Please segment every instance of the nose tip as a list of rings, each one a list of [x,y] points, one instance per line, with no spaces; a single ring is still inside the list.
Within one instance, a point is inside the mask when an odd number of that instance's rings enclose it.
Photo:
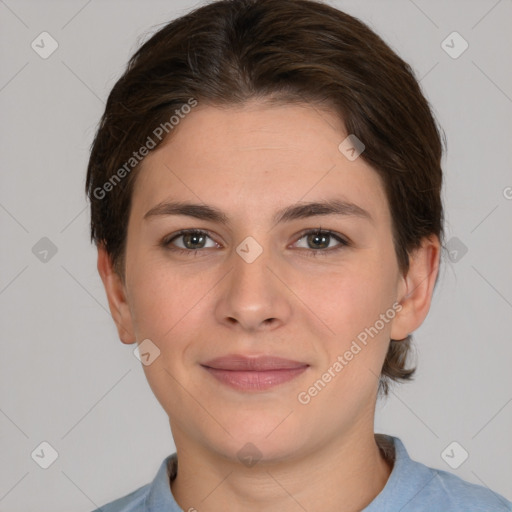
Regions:
[[[227,278],[217,306],[217,312],[219,321],[227,323],[232,327],[238,326],[250,331],[275,328],[289,315],[289,308],[282,285],[268,266],[270,254],[262,249],[256,258],[249,262],[245,256],[252,253],[253,257],[255,247],[251,241],[246,239],[248,252],[234,255],[233,266],[229,277]],[[245,245],[241,243],[241,248],[246,249]]]

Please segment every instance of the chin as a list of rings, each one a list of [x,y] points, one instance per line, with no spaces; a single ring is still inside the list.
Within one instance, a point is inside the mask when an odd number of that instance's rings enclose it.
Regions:
[[[249,440],[240,438],[229,441],[229,446],[219,447],[217,444],[216,451],[220,454],[236,463],[240,463],[245,466],[250,467],[257,465],[270,465],[282,462],[291,459],[297,455],[297,444],[293,439],[289,439],[287,444],[272,442],[265,438]]]
[[[299,433],[299,426],[291,423],[289,418],[283,422],[283,420],[290,411],[288,411],[276,422],[274,417],[253,419],[249,426],[245,421],[233,423],[228,427],[232,437],[224,436],[222,443],[216,442],[216,449],[222,450],[224,456],[233,459],[238,459],[242,464],[245,457],[257,459],[262,463],[266,462],[270,463],[277,462],[292,458],[297,455],[297,451],[306,446],[307,442],[307,434],[303,431]]]

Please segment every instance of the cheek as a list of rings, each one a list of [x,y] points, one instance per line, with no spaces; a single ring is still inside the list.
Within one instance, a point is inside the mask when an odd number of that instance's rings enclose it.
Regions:
[[[167,266],[158,265],[154,262],[150,265],[139,265],[136,271],[132,273],[131,287],[132,291],[131,310],[136,337],[138,341],[149,339],[158,349],[158,356],[151,364],[143,366],[147,381],[165,411],[180,410],[188,403],[182,392],[182,386],[192,390],[192,385],[188,380],[187,369],[184,359],[194,357],[189,352],[190,339],[199,338],[201,322],[204,317],[201,307],[200,297],[205,294],[194,279],[187,279],[189,286],[185,284],[182,276],[178,273],[169,271]]]
[[[130,306],[134,328],[138,339],[148,338],[158,340],[171,329],[193,304],[195,286],[185,286],[182,280],[177,273],[169,272],[168,268],[154,262],[134,259],[131,270],[129,286],[130,292]]]
[[[210,293],[219,279],[214,275],[210,275],[205,272],[193,272],[189,269],[171,268],[168,262],[156,261],[150,263],[142,262],[134,268],[131,278],[131,308],[133,324],[137,340],[150,339],[160,350],[159,362],[165,365],[168,370],[177,375],[183,372],[182,366],[197,358],[197,350],[201,347],[191,341],[205,339],[205,325],[213,325],[212,297]],[[148,375],[155,370],[151,367],[146,367]]]
[[[334,273],[329,279],[324,293],[316,292],[310,296],[312,310],[318,311],[323,321],[329,326],[332,335],[323,339],[323,346],[331,366],[337,360],[339,355],[343,357],[343,382],[350,388],[359,385],[363,374],[367,377],[369,386],[377,378],[387,351],[392,321],[395,315],[393,270],[392,261],[387,268],[383,260],[355,265],[341,273]]]
[[[334,272],[316,281],[318,286],[312,288],[308,295],[308,299],[311,309],[319,314],[332,329],[337,334],[353,335],[362,329],[372,324],[378,319],[380,314],[385,312],[392,304],[392,284],[389,278],[390,272],[386,273],[380,270],[380,265],[361,264],[348,267],[341,272]]]

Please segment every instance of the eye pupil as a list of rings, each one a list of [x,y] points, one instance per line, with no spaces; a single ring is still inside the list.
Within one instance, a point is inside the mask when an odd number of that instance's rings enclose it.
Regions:
[[[202,245],[200,241],[198,241],[202,239],[203,245],[204,243],[204,235],[199,233],[188,233],[190,234],[185,234],[183,235],[183,239],[184,245],[188,248],[193,249],[197,249],[197,247],[189,247],[189,244],[193,246],[198,244]]]
[[[328,241],[327,243],[325,242],[329,237],[329,235],[318,233],[314,233],[308,236],[308,243],[314,240],[313,244],[316,248],[320,247],[324,248],[329,246],[329,245]],[[317,243],[318,240],[321,240],[320,244]]]

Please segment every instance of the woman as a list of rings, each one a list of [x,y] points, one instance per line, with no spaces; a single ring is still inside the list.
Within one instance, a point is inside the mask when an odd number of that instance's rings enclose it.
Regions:
[[[166,25],[138,50],[110,94],[91,152],[86,185],[91,203],[91,234],[98,247],[98,267],[122,343],[138,343],[138,354],[153,392],[168,415],[177,452],[164,460],[153,482],[104,507],[102,511],[280,511],[424,511],[511,510],[511,504],[496,493],[411,460],[399,438],[374,434],[374,413],[379,390],[385,394],[391,381],[408,380],[415,370],[406,365],[411,336],[427,316],[437,278],[443,237],[441,139],[433,115],[410,69],[376,34],[356,19],[325,4],[301,0],[230,0],[210,3]]]

